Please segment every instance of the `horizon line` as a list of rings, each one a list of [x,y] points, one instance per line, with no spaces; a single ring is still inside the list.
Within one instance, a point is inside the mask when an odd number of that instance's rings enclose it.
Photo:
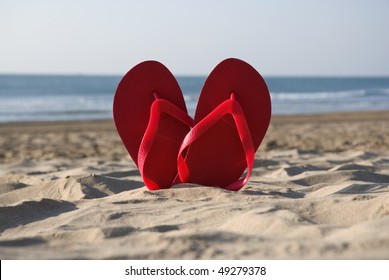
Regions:
[[[389,78],[389,74],[341,74],[343,75],[335,74],[331,75],[327,74],[319,74],[315,75],[311,74],[266,74],[268,75],[261,74],[261,76],[271,78]],[[4,72],[0,72],[0,76],[58,76],[81,77],[83,76],[88,77],[121,77],[126,74],[108,73],[43,73],[45,72],[39,73],[31,73],[25,72],[15,73],[7,72],[9,73]],[[179,77],[199,77],[203,78],[208,76],[210,74],[173,74],[174,76]]]

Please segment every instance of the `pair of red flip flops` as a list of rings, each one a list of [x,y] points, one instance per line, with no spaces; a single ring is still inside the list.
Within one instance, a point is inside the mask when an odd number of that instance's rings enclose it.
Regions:
[[[138,167],[146,186],[151,190],[164,189],[180,183],[193,183],[210,186],[216,186],[235,191],[241,189],[246,183],[250,175],[254,161],[254,155],[266,133],[271,118],[271,103],[268,89],[264,80],[254,68],[245,62],[231,57],[223,61],[215,67],[205,82],[200,95],[194,119],[189,116],[181,90],[175,78],[165,66],[155,61],[146,61],[137,65],[128,72],[119,83],[114,99],[113,114],[116,127],[127,150]],[[241,177],[247,168],[246,176]]]

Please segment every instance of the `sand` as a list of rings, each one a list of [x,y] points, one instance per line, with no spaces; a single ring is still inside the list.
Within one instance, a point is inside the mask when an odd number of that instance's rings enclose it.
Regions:
[[[111,121],[0,124],[0,259],[389,259],[389,112],[353,113],[285,117],[273,117],[269,131],[256,157],[253,173],[248,184],[240,192],[231,192],[216,188],[182,183],[169,190],[147,191],[135,165],[127,155]]]

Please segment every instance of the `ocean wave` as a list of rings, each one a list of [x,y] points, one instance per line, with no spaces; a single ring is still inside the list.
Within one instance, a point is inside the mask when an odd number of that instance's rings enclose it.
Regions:
[[[113,96],[120,77],[86,77],[4,76],[0,75],[0,122],[17,121],[95,119],[112,118],[112,108]],[[292,114],[346,111],[381,110],[389,110],[389,78],[270,78],[266,81],[271,92],[272,104],[272,113],[277,114]],[[204,83],[205,77],[178,77],[179,83],[182,90],[189,114],[193,117],[198,103],[199,94]]]
[[[377,89],[377,93],[388,95],[389,95],[389,88],[379,88],[381,89]]]
[[[389,88],[376,88],[372,89],[362,89],[358,90],[338,91],[333,91],[311,92],[271,92],[271,96],[273,100],[311,100],[338,99],[357,98],[359,97],[370,96],[389,95]]]
[[[299,93],[291,92],[271,93],[271,95],[272,99],[285,100],[306,100],[311,99],[309,100],[326,99],[341,99],[351,97],[361,97],[366,95],[366,91],[364,90],[356,90],[352,91],[348,91],[328,92],[303,92]]]
[[[79,111],[102,110],[111,110],[112,106],[112,98],[108,97],[82,97],[60,96],[52,96],[48,97],[44,96],[37,96],[35,97],[29,97],[1,98],[0,107],[0,112],[5,113],[28,112],[26,113],[41,112],[57,112],[66,111],[70,112]]]

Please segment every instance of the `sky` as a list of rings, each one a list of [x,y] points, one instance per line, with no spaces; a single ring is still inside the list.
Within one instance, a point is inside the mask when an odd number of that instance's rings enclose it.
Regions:
[[[139,62],[152,59],[162,62],[176,75],[206,75],[222,60],[229,57],[235,57],[245,60],[266,76],[389,76],[389,0],[329,0],[325,1],[277,0],[130,0],[0,0],[0,74],[77,74],[122,75]]]

